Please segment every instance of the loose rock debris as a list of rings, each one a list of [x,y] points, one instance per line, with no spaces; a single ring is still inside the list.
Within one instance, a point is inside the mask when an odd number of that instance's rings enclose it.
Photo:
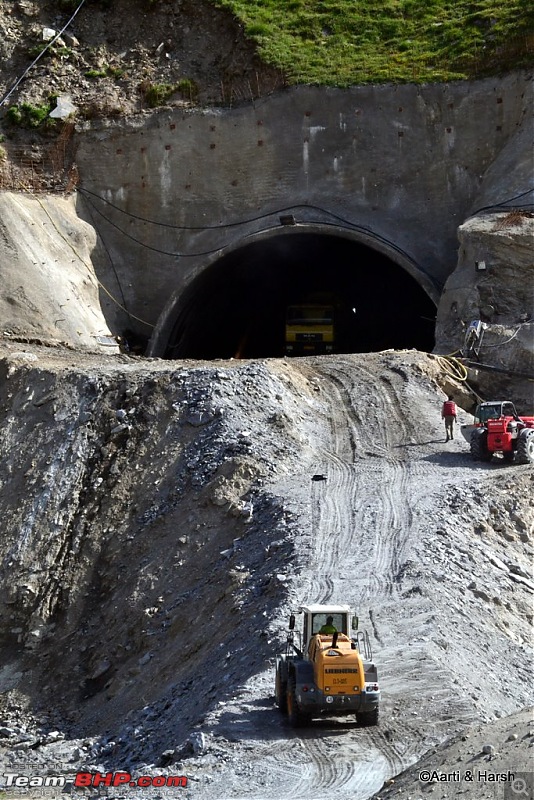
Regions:
[[[187,775],[189,786],[182,796],[214,798],[324,797],[335,784],[337,798],[415,797],[441,782],[419,783],[420,765],[454,772],[449,759],[489,758],[485,770],[527,769],[533,738],[524,710],[531,702],[533,477],[531,467],[472,463],[464,440],[443,443],[439,368],[433,359],[415,351],[308,359],[216,362],[173,362],[84,354],[31,345],[19,359],[20,345],[4,343],[1,350],[0,433],[4,458],[0,467],[1,555],[0,774],[60,774],[125,772],[136,775]],[[297,734],[286,725],[273,703],[274,656],[283,646],[289,613],[304,601],[352,603],[371,636],[382,689],[382,717],[378,728],[362,728],[348,719],[318,720]],[[176,797],[176,787],[144,789],[148,798]],[[461,785],[468,800],[485,796],[486,786]],[[110,788],[105,796],[124,796],[124,790]],[[452,782],[441,796],[454,798]],[[96,798],[98,790],[78,790]]]

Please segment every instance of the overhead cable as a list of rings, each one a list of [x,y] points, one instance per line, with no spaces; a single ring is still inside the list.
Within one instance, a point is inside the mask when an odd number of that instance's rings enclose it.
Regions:
[[[355,223],[327,209],[310,204],[300,204],[277,209],[264,214],[230,223],[223,223],[216,225],[192,226],[181,226],[160,222],[139,216],[120,208],[104,198],[82,187],[78,187],[77,191],[84,195],[86,200],[91,206],[102,218],[126,237],[143,247],[163,255],[184,258],[201,257],[211,255],[244,239],[238,238],[210,250],[192,253],[166,251],[148,244],[142,241],[126,231],[104,214],[89,197],[90,195],[109,205],[121,213],[146,223],[181,231],[194,231],[217,230],[249,224],[296,209],[310,209],[327,215],[351,229],[362,233],[384,244],[412,263],[417,270],[422,273],[441,291],[443,284],[436,280],[435,276],[414,260],[412,256],[394,242],[369,228]],[[273,229],[272,227],[254,231],[254,235]],[[319,223],[327,226],[335,223],[322,221]],[[304,220],[303,224],[313,224],[312,220]]]
[[[88,276],[110,299],[114,303],[131,318],[151,328],[156,326],[131,313],[124,305],[120,303],[106,287],[94,274],[92,266],[88,265],[80,254],[76,250],[68,239],[62,233],[38,196],[36,195],[37,201],[48,218],[59,236],[62,238],[81,262],[86,267]],[[122,295],[122,288],[116,275]],[[109,254],[104,243],[105,250]],[[113,261],[112,266],[114,270]]]
[[[44,54],[58,39],[70,24],[86,1],[82,0],[68,21],[63,27],[46,45],[34,60],[26,69],[7,93],[0,101],[0,107],[4,104],[24,79],[28,73]]]
[[[485,371],[500,373],[515,377],[522,378],[534,383],[534,373],[527,373],[510,370],[502,367],[498,367],[466,359],[465,362],[468,366],[475,370],[479,369]]]
[[[471,214],[472,217],[484,211],[492,211],[496,212],[506,210],[522,210],[528,207],[534,207],[534,203],[528,203],[517,206],[507,206],[506,204],[520,199],[534,192],[534,188],[502,201],[501,203],[489,205],[478,209]]]

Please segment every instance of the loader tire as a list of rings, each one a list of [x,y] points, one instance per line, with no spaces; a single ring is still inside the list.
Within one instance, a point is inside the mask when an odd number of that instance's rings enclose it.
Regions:
[[[302,712],[299,707],[296,697],[296,688],[294,679],[290,679],[288,682],[287,691],[287,709],[288,721],[293,728],[301,727],[310,721],[310,717]]]
[[[516,460],[518,464],[534,464],[534,429],[524,429],[519,435],[517,443]]]
[[[488,450],[487,441],[487,430],[483,428],[472,430],[470,442],[470,449],[472,457],[475,460],[487,462],[492,461],[493,453]]]
[[[356,714],[356,718],[358,723],[363,726],[374,726],[378,724],[379,718],[379,709],[378,707],[369,712],[361,712]]]
[[[277,667],[275,681],[275,702],[282,714],[287,714],[287,681],[282,679],[281,673],[279,668]]]

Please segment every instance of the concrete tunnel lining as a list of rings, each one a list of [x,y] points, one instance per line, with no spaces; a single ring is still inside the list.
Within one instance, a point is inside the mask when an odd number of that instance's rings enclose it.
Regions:
[[[187,283],[173,293],[158,321],[147,352],[154,357],[181,358],[279,357],[284,355],[283,340],[285,308],[312,295],[332,293],[340,300],[335,330],[339,337],[336,352],[366,352],[380,349],[410,347],[425,350],[433,349],[435,309],[441,292],[435,281],[406,253],[392,243],[364,231],[346,229],[336,224],[301,224],[279,225],[248,235],[236,243],[209,256],[193,273]]]

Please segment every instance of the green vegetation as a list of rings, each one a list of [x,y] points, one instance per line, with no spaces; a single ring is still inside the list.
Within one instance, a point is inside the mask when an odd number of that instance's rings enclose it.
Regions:
[[[28,50],[28,54],[31,59],[35,59],[42,54],[46,58],[53,58],[68,59],[73,53],[71,48],[64,46],[59,46],[57,43],[51,46],[46,49],[46,42],[41,42],[38,44],[32,45]]]
[[[125,72],[122,68],[116,67],[106,66],[99,69],[91,69],[85,72],[85,77],[92,79],[111,77],[118,79],[124,76]]]
[[[182,78],[177,84],[176,88],[181,94],[185,98],[191,101],[191,102],[195,102],[198,96],[199,90],[198,84],[194,80],[186,78]]]
[[[107,69],[92,69],[85,72],[85,77],[92,79],[101,78],[107,77]]]
[[[34,106],[28,103],[23,103],[20,105],[13,105],[8,108],[7,113],[7,117],[11,124],[26,128],[30,128],[53,127],[55,124],[55,120],[49,118],[50,112],[55,108],[56,98],[51,96],[48,103],[40,105]]]
[[[175,84],[163,83],[159,84],[145,80],[140,84],[139,88],[148,106],[154,108],[165,104],[170,97],[177,91],[177,87]]]
[[[194,103],[198,97],[199,89],[198,85],[193,79],[183,78],[175,84],[165,83],[153,83],[149,80],[145,80],[139,85],[139,89],[149,107],[154,108],[165,104],[174,93],[178,92],[186,99]]]
[[[355,84],[386,82],[424,82],[474,78],[532,65],[534,61],[534,3],[530,0],[211,0],[216,5],[228,9],[243,23],[247,36],[256,41],[262,58],[283,71],[291,82],[344,86]]]

